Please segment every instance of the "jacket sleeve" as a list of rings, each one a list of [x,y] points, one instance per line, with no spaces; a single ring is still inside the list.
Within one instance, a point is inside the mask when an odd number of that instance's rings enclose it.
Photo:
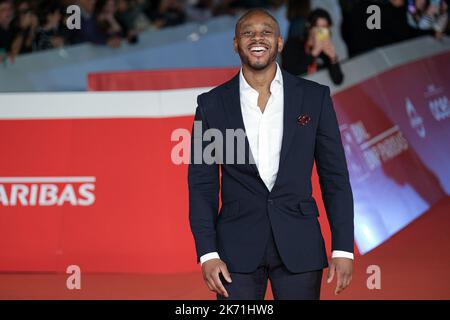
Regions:
[[[315,154],[316,165],[318,173],[321,188],[322,196],[330,225],[332,236],[332,250],[336,250],[345,251],[353,253],[354,245],[354,211],[353,196],[349,178],[346,160],[338,124],[330,94],[330,90],[327,86],[324,91],[323,99],[316,137]]]
[[[197,255],[197,262],[200,262],[200,257],[207,253],[213,252],[217,252],[216,241],[216,233],[215,224],[218,212],[219,200],[219,166],[217,163],[209,164],[204,163],[203,158],[203,150],[210,142],[203,141],[203,133],[209,128],[201,103],[201,95],[197,100],[197,106],[195,114],[191,137],[191,147],[190,162],[188,168],[189,209],[189,219],[191,230],[193,234],[195,242]]]

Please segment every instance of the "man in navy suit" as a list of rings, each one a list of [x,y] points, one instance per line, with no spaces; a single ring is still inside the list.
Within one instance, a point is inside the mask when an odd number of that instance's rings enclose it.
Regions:
[[[323,269],[329,265],[318,219],[319,211],[315,200],[312,196],[311,175],[315,159],[323,198],[332,234],[332,260],[329,266],[328,284],[337,277],[335,293],[339,293],[349,285],[353,270],[354,227],[353,222],[353,197],[338,125],[328,87],[296,77],[282,70],[275,61],[283,46],[278,24],[274,17],[262,9],[253,9],[244,14],[236,24],[234,48],[241,58],[242,68],[233,79],[198,97],[191,143],[191,161],[188,171],[190,225],[194,236],[197,254],[197,261],[201,263],[204,280],[210,290],[216,292],[218,299],[264,299],[268,279],[275,299],[319,299]],[[229,135],[229,130],[245,132],[243,145],[239,143],[239,134]],[[209,151],[215,161],[201,160]],[[219,211],[219,192],[222,203]]]

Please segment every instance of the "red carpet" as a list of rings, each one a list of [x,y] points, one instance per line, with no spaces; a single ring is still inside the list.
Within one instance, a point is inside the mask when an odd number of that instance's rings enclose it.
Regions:
[[[352,286],[339,296],[334,296],[333,292],[334,286],[323,283],[322,299],[450,299],[450,196],[437,204],[425,214],[385,243],[368,254],[357,258]],[[207,290],[202,281],[200,273],[165,275],[82,274],[81,290],[66,290],[66,274],[24,274],[2,273],[0,277],[0,299],[213,299],[214,295]],[[365,271],[369,265],[378,265],[381,269],[381,290],[369,290],[365,284],[369,276]],[[272,297],[269,289],[267,299]]]

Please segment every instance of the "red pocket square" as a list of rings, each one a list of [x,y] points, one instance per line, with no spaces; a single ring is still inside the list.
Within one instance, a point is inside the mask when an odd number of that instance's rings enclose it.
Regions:
[[[297,122],[301,125],[306,125],[309,121],[310,123],[311,117],[309,115],[302,115],[297,118]]]

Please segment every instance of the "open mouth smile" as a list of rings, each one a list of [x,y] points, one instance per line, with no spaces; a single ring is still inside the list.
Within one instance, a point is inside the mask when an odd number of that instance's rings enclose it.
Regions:
[[[265,46],[260,45],[256,45],[251,47],[250,46],[250,51],[251,55],[256,56],[254,57],[259,57],[263,56],[267,51],[268,53],[268,48]]]

